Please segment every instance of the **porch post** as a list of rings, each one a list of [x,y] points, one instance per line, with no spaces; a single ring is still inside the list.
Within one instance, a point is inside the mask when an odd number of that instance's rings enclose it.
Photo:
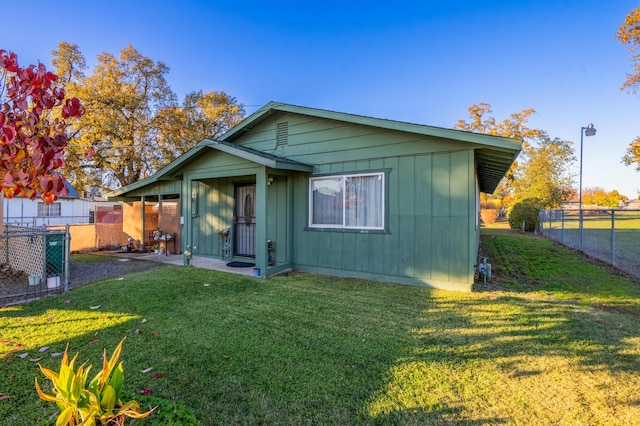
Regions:
[[[256,207],[255,211],[256,219],[256,247],[255,251],[256,257],[256,267],[260,269],[260,277],[265,278],[267,274],[267,231],[267,200],[268,202],[267,191],[268,187],[267,182],[267,172],[266,167],[261,167],[256,174]]]
[[[182,181],[181,194],[181,211],[180,213],[182,218],[181,229],[181,249],[183,253],[189,248],[192,253],[196,253],[196,247],[193,247],[192,236],[192,222],[193,218],[192,209],[192,199],[193,195],[192,190],[192,179],[185,174]]]
[[[141,251],[143,252],[147,252],[146,243],[146,196],[143,195],[141,198],[141,214],[142,218],[141,229]]]

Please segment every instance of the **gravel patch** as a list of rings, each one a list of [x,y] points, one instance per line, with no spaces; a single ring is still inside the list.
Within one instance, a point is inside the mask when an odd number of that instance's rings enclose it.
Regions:
[[[80,263],[71,262],[69,274],[70,278],[70,287],[73,288],[91,282],[108,278],[115,278],[131,273],[152,270],[168,266],[159,262],[113,257],[108,257],[107,259],[94,262]]]
[[[169,265],[153,261],[116,257],[106,253],[104,257],[92,262],[77,262],[71,261],[69,265],[69,287],[74,288],[92,282],[104,279],[120,277],[132,273],[162,268]],[[0,265],[0,307],[21,303],[43,296],[47,294],[46,282],[42,282],[39,286],[29,286],[27,276],[22,272],[13,270],[5,265]],[[49,293],[56,293],[62,290],[51,290]]]

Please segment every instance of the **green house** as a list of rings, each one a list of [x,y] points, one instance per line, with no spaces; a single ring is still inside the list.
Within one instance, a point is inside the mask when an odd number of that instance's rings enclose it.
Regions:
[[[292,270],[346,277],[354,277],[448,289],[471,290],[479,243],[479,192],[492,193],[521,150],[521,142],[512,139],[271,102],[216,140],[205,139],[178,159],[148,178],[113,192],[109,195],[125,202],[125,221],[135,235],[148,245],[150,232],[160,225],[169,232],[178,252],[189,249],[194,255],[224,259],[251,260],[265,277]],[[230,232],[227,239],[222,238],[224,230]]]

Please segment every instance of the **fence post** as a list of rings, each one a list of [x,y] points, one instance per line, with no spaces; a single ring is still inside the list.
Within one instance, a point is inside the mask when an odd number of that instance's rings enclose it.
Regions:
[[[46,282],[48,278],[47,257],[47,233],[46,226],[43,225],[39,228],[41,229],[42,247],[42,266],[43,270],[42,275],[42,279]]]
[[[64,263],[64,291],[65,293],[69,291],[69,274],[70,252],[70,244],[71,240],[70,231],[70,225],[66,223],[65,232],[65,250],[64,254],[65,258]]]
[[[4,229],[4,247],[5,251],[4,256],[4,262],[9,263],[9,230],[6,226]]]
[[[615,211],[616,210],[612,209],[611,213],[611,259],[612,265],[616,266],[615,265],[615,215]]]
[[[563,245],[564,243],[564,239],[565,221],[565,211],[563,208],[561,211],[561,236],[560,241]]]

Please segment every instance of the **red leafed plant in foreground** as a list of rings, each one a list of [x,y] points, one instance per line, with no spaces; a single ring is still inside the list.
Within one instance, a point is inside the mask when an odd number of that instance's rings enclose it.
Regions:
[[[57,197],[67,194],[65,179],[57,172],[64,167],[63,155],[68,140],[67,129],[67,120],[80,117],[85,110],[78,98],[65,99],[65,89],[55,85],[56,75],[47,71],[43,64],[33,65],[23,68],[19,67],[17,54],[0,49],[0,183],[5,194],[9,198],[18,194],[31,199],[39,195],[47,203],[52,203]]]

